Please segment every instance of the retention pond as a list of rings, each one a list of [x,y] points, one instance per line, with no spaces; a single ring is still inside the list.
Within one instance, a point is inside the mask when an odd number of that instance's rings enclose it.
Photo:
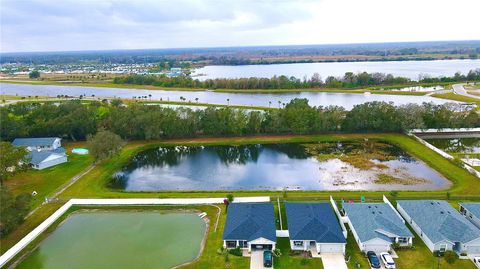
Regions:
[[[73,213],[28,256],[19,264],[17,268],[68,269],[134,268],[151,269],[171,268],[194,260],[200,252],[201,244],[206,228],[205,222],[195,214],[191,212],[129,211],[121,212],[117,211],[91,212],[83,212]]]
[[[110,186],[130,191],[205,190],[375,190],[426,190],[443,189],[450,186],[450,182],[440,174],[398,147],[386,143],[360,142],[266,144],[235,146],[185,146],[152,148],[139,153],[120,171],[113,176]]]

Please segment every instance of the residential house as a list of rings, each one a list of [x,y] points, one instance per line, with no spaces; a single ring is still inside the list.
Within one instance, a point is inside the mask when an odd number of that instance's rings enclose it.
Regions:
[[[343,206],[343,215],[347,218],[347,222],[361,251],[365,252],[369,251],[373,251],[377,253],[391,251],[393,243],[401,246],[411,246],[413,243],[413,235],[406,226],[403,220],[390,203],[345,203]]]
[[[228,206],[228,210],[226,222],[223,235],[223,246],[228,249],[237,248],[248,250],[250,252],[256,249],[267,249],[271,250],[275,249],[276,243],[276,232],[274,210],[273,204],[269,203],[233,203]]]
[[[471,222],[477,227],[480,229],[480,203],[461,203],[460,206],[460,212]]]
[[[68,161],[66,153],[63,147],[61,147],[61,138],[55,137],[48,137],[44,138],[16,138],[12,143],[13,145],[18,146],[24,146],[29,152],[30,164],[32,168],[40,170],[59,164],[63,163]]]
[[[291,250],[302,250],[315,252],[319,254],[326,253],[345,253],[346,240],[338,220],[330,204],[328,203],[286,203],[285,205]]]
[[[443,252],[449,250],[453,250],[459,254],[463,253],[468,254],[480,254],[480,230],[465,218],[446,201],[436,200],[401,200],[397,202],[397,208],[400,213],[425,243],[432,252],[437,251]]]

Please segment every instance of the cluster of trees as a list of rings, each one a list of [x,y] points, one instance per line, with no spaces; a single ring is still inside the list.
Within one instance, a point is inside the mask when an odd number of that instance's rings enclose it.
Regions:
[[[294,99],[282,109],[267,111],[248,111],[230,108],[209,108],[202,110],[194,110],[187,108],[169,108],[136,104],[125,106],[95,102],[86,105],[76,101],[67,101],[58,105],[48,104],[20,103],[0,108],[0,115],[2,122],[0,129],[1,139],[10,140],[19,137],[59,136],[73,140],[86,139],[89,134],[95,134],[99,130],[108,130],[118,135],[123,139],[152,139],[181,137],[274,134],[307,134],[333,132],[400,132],[415,128],[439,128],[480,127],[480,115],[474,111],[461,110],[460,105],[452,104],[438,105],[427,103],[421,105],[411,104],[399,106],[383,102],[373,102],[357,105],[350,112],[339,106],[320,107],[310,106],[306,99]]]
[[[295,77],[279,76],[275,76],[271,78],[259,78],[255,77],[230,79],[226,78],[210,79],[203,81],[186,76],[176,77],[168,77],[164,75],[157,76],[153,75],[132,75],[114,78],[113,83],[118,84],[126,84],[149,85],[164,87],[201,88],[216,89],[292,89],[315,88],[353,88],[371,86],[393,85],[414,83],[409,78],[401,77],[397,77],[390,74],[364,72],[360,73],[347,72],[343,77],[336,77],[330,76],[323,80],[318,73],[309,78],[300,79]],[[420,77],[418,83],[439,83],[443,82],[474,81],[480,81],[480,69],[472,70],[466,75],[458,73],[451,77]]]
[[[24,147],[17,147],[8,142],[0,142],[0,238],[2,238],[11,231],[19,224],[23,222],[24,218],[28,213],[31,196],[26,193],[15,196],[4,186],[4,181],[9,177],[16,173],[25,169],[29,160],[28,153]]]

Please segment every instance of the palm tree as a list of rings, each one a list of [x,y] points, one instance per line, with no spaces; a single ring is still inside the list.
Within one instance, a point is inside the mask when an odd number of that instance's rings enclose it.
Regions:
[[[150,94],[148,95],[150,100],[151,100],[152,95]]]
[[[269,103],[269,109],[270,107],[272,102],[270,100]]]
[[[227,98],[227,105],[229,105],[230,100],[231,99]]]
[[[194,99],[196,100],[195,101],[198,103],[199,98],[198,97]]]

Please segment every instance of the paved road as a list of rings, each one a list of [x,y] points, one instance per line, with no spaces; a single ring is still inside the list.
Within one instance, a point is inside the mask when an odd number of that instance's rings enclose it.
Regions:
[[[453,88],[454,93],[457,94],[472,98],[480,100],[480,96],[473,95],[468,93],[465,89],[462,84],[456,84],[452,86]]]

